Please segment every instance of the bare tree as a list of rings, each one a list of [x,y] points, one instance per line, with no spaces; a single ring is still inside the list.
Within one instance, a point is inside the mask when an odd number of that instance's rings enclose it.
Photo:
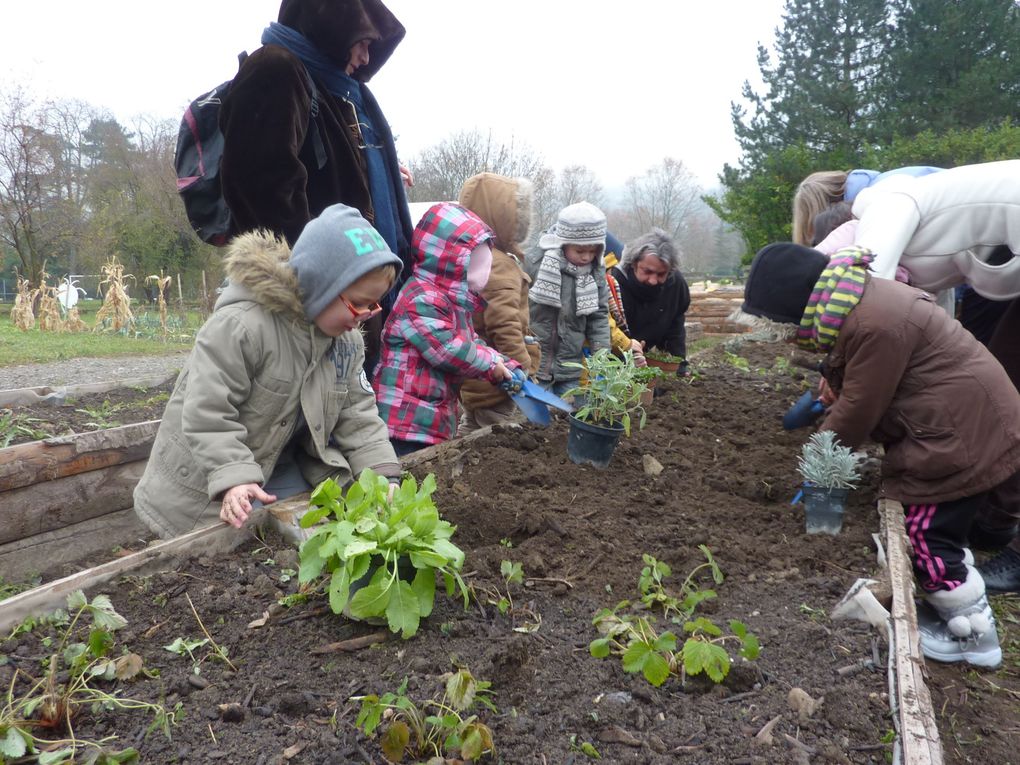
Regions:
[[[559,211],[564,207],[577,202],[586,201],[602,209],[605,204],[602,186],[594,172],[585,165],[573,165],[565,168],[556,177],[550,172],[544,177],[541,196],[536,191],[535,210],[535,218],[537,226],[543,229],[552,225]]]
[[[39,286],[46,258],[54,252],[58,237],[51,224],[52,202],[56,196],[54,185],[54,158],[58,153],[58,143],[47,131],[43,114],[36,108],[23,89],[15,88],[0,97],[0,225],[0,240],[14,251],[20,260],[22,273],[32,286]]]
[[[657,226],[672,235],[675,240],[682,240],[689,216],[697,209],[702,191],[696,179],[684,165],[682,161],[667,157],[658,165],[649,169],[644,175],[630,178],[626,184],[632,220],[641,233]]]
[[[409,162],[415,176],[415,185],[409,191],[410,202],[456,200],[463,184],[470,176],[486,171],[508,176],[529,178],[534,181],[545,167],[541,156],[526,144],[517,142],[512,136],[508,144],[495,139],[492,132],[485,133],[475,130],[455,132],[435,145],[425,149]]]

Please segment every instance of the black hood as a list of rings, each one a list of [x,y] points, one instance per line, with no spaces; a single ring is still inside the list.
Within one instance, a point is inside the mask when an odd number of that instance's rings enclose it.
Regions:
[[[369,47],[369,64],[354,70],[353,78],[366,83],[384,65],[404,36],[406,30],[380,0],[282,0],[278,18],[279,22],[299,32],[341,68],[347,66],[351,47],[360,40],[371,37],[374,41]]]

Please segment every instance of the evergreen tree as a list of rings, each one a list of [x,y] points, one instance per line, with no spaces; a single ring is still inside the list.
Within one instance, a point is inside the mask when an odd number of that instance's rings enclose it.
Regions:
[[[894,135],[911,136],[929,129],[935,132],[999,124],[1005,118],[1020,119],[1020,8],[1014,0],[890,0],[893,24],[890,29],[890,44],[884,76],[885,88],[882,137],[888,139]]]
[[[735,132],[743,153],[742,165],[752,172],[770,151],[797,144],[821,153],[861,146],[872,139],[876,113],[879,66],[886,39],[886,3],[882,0],[787,0],[781,29],[777,29],[775,42],[776,62],[773,67],[768,49],[759,44],[758,60],[765,91],[764,95],[757,94],[748,82],[744,83],[742,95],[752,106],[751,118],[745,122],[746,110],[738,104],[731,105]]]

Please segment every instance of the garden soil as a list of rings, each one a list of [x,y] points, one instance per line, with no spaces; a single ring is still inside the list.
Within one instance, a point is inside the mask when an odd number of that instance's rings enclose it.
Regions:
[[[172,379],[162,385],[148,388],[121,387],[100,393],[89,393],[70,398],[61,404],[45,403],[12,407],[10,411],[16,416],[20,429],[9,441],[9,446],[49,437],[79,433],[160,419],[176,380]],[[4,410],[0,409],[0,417]]]
[[[280,595],[296,592],[297,552],[281,541],[253,535],[232,555],[183,562],[176,571],[124,579],[103,589],[129,624],[117,633],[117,650],[136,651],[157,675],[115,685],[123,695],[183,708],[170,740],[157,731],[145,735],[150,719],[138,713],[83,714],[75,723],[75,735],[95,739],[116,734],[116,746],[138,746],[143,763],[383,763],[380,744],[355,729],[359,705],[351,696],[395,691],[406,678],[408,695],[419,702],[441,696],[445,675],[460,666],[491,683],[498,714],[482,709],[479,716],[492,729],[496,762],[544,765],[588,762],[580,746],[588,742],[611,763],[886,763],[891,755],[885,636],[860,623],[831,621],[826,614],[857,578],[874,572],[876,473],[872,460],[863,487],[853,493],[840,536],[806,536],[802,508],[790,504],[797,487],[796,458],[808,431],[783,432],[778,419],[811,380],[790,361],[788,345],[742,345],[730,352],[719,346],[703,357],[691,382],[667,380],[649,411],[647,428],[622,440],[607,471],[577,466],[566,459],[566,424],[503,430],[454,448],[413,472],[438,476],[437,506],[458,528],[453,540],[467,552],[467,580],[479,596],[468,609],[438,594],[435,611],[411,640],[392,639],[354,652],[318,652],[331,644],[380,629],[332,615],[321,596],[285,611],[275,604]],[[709,546],[726,578],[698,611],[720,625],[739,619],[762,641],[757,661],[738,660],[721,686],[699,677],[671,678],[659,689],[624,671],[618,658],[595,659],[588,652],[596,610],[635,598],[645,552],[671,565],[673,586],[704,560],[698,545]],[[1015,666],[984,674],[957,667],[928,667],[947,763],[1019,763],[1015,702],[1020,690]],[[36,675],[45,650],[37,633],[19,635],[0,645],[0,682],[6,689],[14,666]],[[484,593],[505,587],[499,573],[503,559],[521,563],[526,584],[509,586],[517,611],[502,616]],[[195,650],[196,663],[163,649],[176,639],[204,637],[198,618],[238,671],[211,656],[208,644]],[[1018,633],[1015,624],[1003,624],[1004,646]],[[798,689],[819,703],[792,705]],[[537,632],[514,630],[541,620]]]

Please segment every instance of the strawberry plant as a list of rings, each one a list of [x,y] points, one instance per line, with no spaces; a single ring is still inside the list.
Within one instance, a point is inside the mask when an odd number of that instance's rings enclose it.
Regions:
[[[431,473],[420,484],[409,475],[389,498],[390,484],[386,478],[366,469],[345,494],[337,483],[329,478],[313,490],[310,501],[311,508],[301,519],[303,529],[320,524],[300,548],[299,581],[304,585],[326,573],[330,609],[338,614],[347,610],[354,619],[385,618],[390,630],[406,639],[416,634],[421,620],[433,611],[437,572],[442,573],[448,597],[459,589],[467,609],[469,592],[460,574],[465,554],[449,540],[456,528],[441,518],[431,497],[437,485]],[[409,561],[415,571],[411,582],[402,577],[398,565],[402,559]]]
[[[124,697],[100,687],[99,683],[133,678],[143,671],[142,658],[133,652],[112,657],[115,640],[114,633],[126,624],[106,595],[98,595],[90,601],[81,591],[75,591],[66,598],[71,613],[62,612],[48,624],[59,627],[62,633],[54,651],[43,662],[46,671],[38,679],[19,667],[15,669],[0,705],[0,763],[22,761],[22,757],[35,756],[39,763],[50,765],[75,762],[102,763],[109,765],[137,761],[138,751],[132,748],[114,752],[107,748],[108,740],[97,742],[77,737],[74,730],[75,719],[88,711],[97,714],[102,710],[138,710],[154,716],[149,731],[159,728],[167,737],[181,712],[180,702],[172,711],[160,705]],[[65,738],[42,737],[40,729],[67,733]],[[42,641],[45,646],[54,644],[48,637]]]
[[[489,698],[491,682],[475,680],[468,670],[462,668],[448,677],[442,700],[429,699],[418,704],[406,695],[407,682],[406,678],[395,693],[389,691],[381,696],[373,694],[351,698],[362,703],[355,725],[367,735],[372,736],[385,719],[386,724],[381,736],[381,746],[386,760],[399,763],[407,753],[416,758],[425,757],[436,758],[436,762],[447,762],[446,756],[457,752],[460,760],[475,761],[494,750],[491,730],[474,715],[462,715],[478,704],[494,712],[499,712]]]
[[[738,654],[749,661],[755,659],[760,651],[757,639],[738,619],[728,621],[730,634],[725,634],[719,626],[705,617],[692,618],[699,603],[716,596],[713,590],[699,590],[693,580],[697,572],[707,567],[711,570],[715,583],[721,583],[722,575],[707,548],[702,545],[701,549],[709,560],[694,569],[683,582],[680,596],[673,595],[666,590],[662,580],[672,572],[667,565],[648,555],[642,556],[646,565],[639,578],[639,587],[642,592],[641,604],[646,608],[661,607],[674,622],[683,624],[684,639],[682,645],[676,633],[668,630],[660,632],[655,627],[655,616],[626,613],[631,601],[622,601],[613,608],[605,608],[596,613],[593,623],[602,635],[590,643],[589,650],[593,657],[602,659],[614,654],[621,657],[624,670],[631,673],[641,673],[650,684],[659,687],[671,676],[678,676],[683,683],[687,675],[705,674],[716,683],[723,682],[733,661],[725,647],[727,643],[739,643]]]
[[[699,603],[716,597],[715,590],[698,588],[695,578],[703,569],[708,569],[715,584],[721,584],[724,578],[708,547],[700,544],[699,548],[706,557],[706,562],[695,567],[681,584],[679,590],[679,595],[675,595],[667,590],[663,580],[672,574],[672,569],[665,563],[645,553],[642,557],[645,565],[641,572],[638,585],[641,593],[641,602],[649,608],[662,607],[666,616],[676,623],[681,623],[691,616]]]

